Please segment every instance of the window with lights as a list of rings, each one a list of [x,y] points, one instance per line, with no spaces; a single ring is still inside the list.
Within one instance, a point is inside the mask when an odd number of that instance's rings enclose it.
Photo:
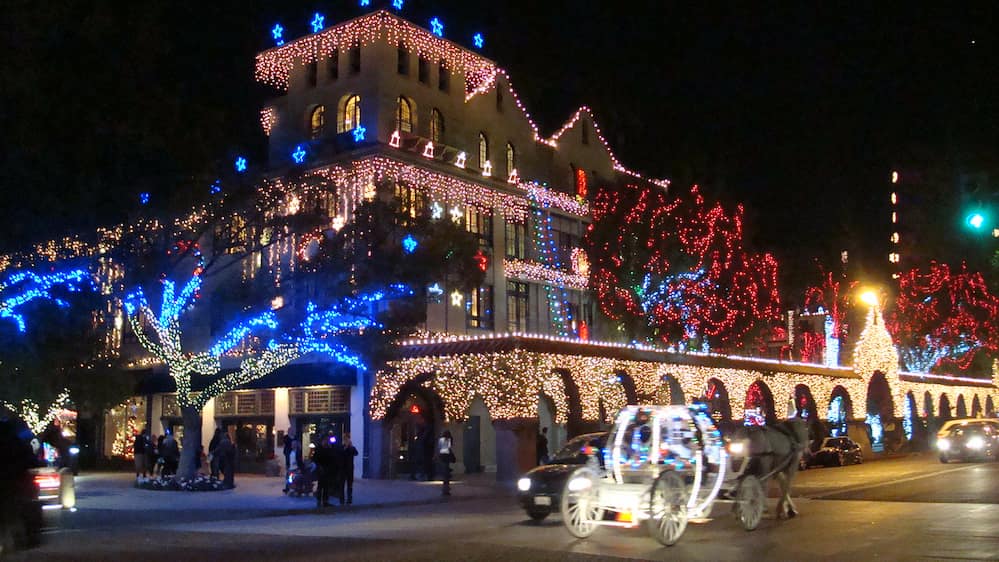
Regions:
[[[480,209],[472,205],[465,207],[465,222],[466,230],[476,235],[479,241],[479,248],[485,252],[491,251],[492,245],[492,213],[490,210]]]
[[[319,138],[324,132],[326,123],[325,114],[325,105],[317,105],[311,111],[309,120],[310,138],[314,140]]]
[[[413,125],[413,102],[404,96],[398,96],[397,101],[395,127],[399,132],[412,133],[414,128]]]
[[[352,94],[345,97],[340,107],[337,132],[342,133],[353,130],[359,124],[361,117],[361,100],[360,95]]]
[[[493,319],[493,294],[491,286],[485,285],[476,288],[471,291],[466,302],[467,318],[467,327],[490,330],[493,329],[494,324]]]
[[[431,110],[430,125],[430,140],[436,145],[443,144],[444,126],[444,119],[442,113],[436,108]]]
[[[484,132],[479,132],[478,151],[478,165],[480,170],[485,168],[489,159],[488,152],[488,139]]]
[[[505,254],[507,258],[520,259],[525,259],[526,255],[526,224],[509,221],[505,223],[505,244],[506,250]]]
[[[415,218],[424,214],[427,206],[427,198],[426,194],[410,185],[399,182],[395,184],[395,196],[401,212],[412,218]]]
[[[529,288],[527,283],[512,281],[507,281],[507,329],[511,332],[523,332],[528,330],[528,324]]]

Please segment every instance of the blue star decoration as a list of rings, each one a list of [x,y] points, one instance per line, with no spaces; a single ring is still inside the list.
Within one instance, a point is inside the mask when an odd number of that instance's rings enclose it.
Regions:
[[[444,25],[439,19],[438,17],[434,17],[430,22],[431,25],[432,33],[440,37],[443,37]]]
[[[484,43],[484,36],[480,33],[476,33],[473,37],[473,42],[476,48],[482,49]]]
[[[393,0],[393,4],[392,2],[393,7],[397,10],[402,10],[403,8],[404,0]]]
[[[416,239],[409,233],[402,241],[402,246],[406,253],[411,254],[417,249],[418,243]]]
[[[366,7],[370,6],[370,0],[360,0],[360,2],[359,3],[361,7]]]
[[[321,31],[324,27],[324,21],[325,17],[320,13],[316,12],[312,21],[311,26],[314,33]]]
[[[247,161],[245,157],[241,156],[236,158],[234,165],[236,171],[240,173],[245,172],[247,168]]]
[[[307,155],[307,154],[302,145],[296,146],[295,151],[291,154],[293,159],[295,163],[299,164],[303,163]]]
[[[280,46],[284,44],[283,36],[284,28],[278,23],[271,29],[272,36],[277,46]]]
[[[353,136],[355,143],[361,143],[365,138],[366,128],[358,124],[353,130]]]
[[[142,205],[144,205],[148,203],[150,199],[150,193],[146,192],[143,192],[139,194],[139,200]]]

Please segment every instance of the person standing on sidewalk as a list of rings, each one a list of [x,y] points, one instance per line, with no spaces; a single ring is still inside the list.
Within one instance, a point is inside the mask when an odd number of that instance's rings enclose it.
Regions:
[[[343,450],[342,455],[342,475],[341,482],[346,490],[346,504],[352,504],[354,472],[354,457],[358,456],[358,450],[354,446],[351,439],[350,432],[344,434]],[[341,498],[344,498],[344,491],[342,486],[339,493]]]
[[[144,478],[148,477],[148,468],[146,464],[146,448],[147,438],[146,434],[148,430],[144,429],[143,431],[135,435],[133,446],[133,451],[136,474],[136,480],[139,480],[140,476]]]
[[[546,426],[537,437],[536,451],[537,461],[536,465],[542,465],[547,463],[549,459],[549,453],[548,451],[549,443],[547,435],[549,430]]]
[[[210,442],[208,452],[211,478],[217,479],[219,475],[219,462],[218,447],[220,443],[222,434],[222,429],[217,427]]]
[[[455,462],[456,458],[453,451],[453,439],[450,430],[445,430],[437,441],[436,453],[443,483],[442,490],[442,495],[446,496],[450,496],[451,464]]]
[[[216,450],[219,460],[219,468],[224,475],[223,487],[229,489],[234,488],[234,476],[236,461],[236,447],[232,442],[227,432],[223,432]]]
[[[334,437],[330,435],[322,439],[318,447],[315,451],[313,459],[317,467],[318,475],[317,498],[317,507],[321,508],[330,506],[329,497],[330,489],[333,485],[335,477],[335,466],[336,460],[333,455],[331,439]]]

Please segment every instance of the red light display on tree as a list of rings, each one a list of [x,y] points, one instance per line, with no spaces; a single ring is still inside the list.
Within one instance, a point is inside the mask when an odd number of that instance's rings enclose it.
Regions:
[[[584,244],[590,257],[591,284],[596,290],[602,311],[613,320],[620,321],[633,338],[685,344],[693,340],[708,341],[712,347],[742,347],[748,333],[762,321],[778,318],[777,263],[772,255],[748,253],[743,243],[743,210],[741,206],[729,212],[719,202],[710,206],[695,185],[684,198],[669,198],[663,189],[632,186],[622,188],[599,189],[591,207],[593,221],[584,238]]]

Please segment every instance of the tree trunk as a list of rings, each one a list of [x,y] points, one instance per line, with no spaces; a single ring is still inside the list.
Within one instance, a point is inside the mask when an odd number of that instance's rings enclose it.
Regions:
[[[181,480],[190,480],[196,475],[196,462],[200,464],[200,459],[195,460],[202,443],[202,409],[191,406],[181,407],[184,431],[181,455],[176,477]]]

